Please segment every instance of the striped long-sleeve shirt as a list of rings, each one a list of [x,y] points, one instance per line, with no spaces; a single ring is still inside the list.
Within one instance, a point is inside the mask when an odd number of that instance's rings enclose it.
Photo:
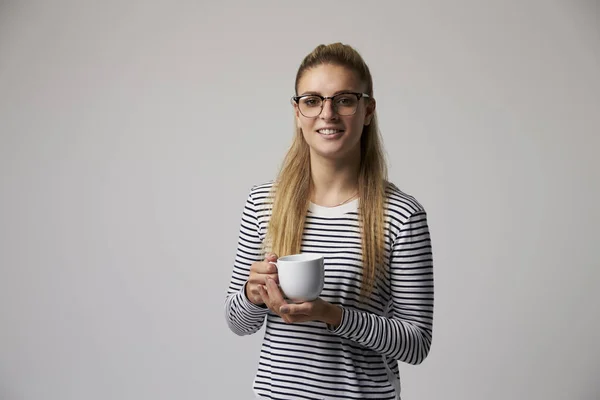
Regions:
[[[368,300],[360,298],[362,255],[358,215],[358,200],[336,207],[323,207],[311,203],[307,215],[301,248],[301,252],[321,253],[325,260],[325,282],[321,298],[342,308],[342,322],[337,328],[318,322],[287,324],[279,316],[265,308],[254,305],[247,299],[244,289],[252,263],[264,260],[263,243],[271,212],[269,197],[272,182],[252,187],[243,211],[235,261],[225,303],[226,320],[231,330],[238,335],[248,335],[259,331],[266,321],[266,327],[253,389],[258,398],[273,399],[400,399],[400,387],[398,361],[413,364],[420,364],[428,354],[432,340],[433,308],[433,261],[430,237],[425,210],[415,199],[389,184],[386,190],[385,265]]]

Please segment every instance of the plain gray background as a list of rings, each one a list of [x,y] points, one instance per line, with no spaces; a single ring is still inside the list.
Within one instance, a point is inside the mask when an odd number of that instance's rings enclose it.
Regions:
[[[232,266],[242,208],[251,186],[272,179],[291,141],[293,80],[300,60],[318,44],[339,41],[356,46],[372,69],[383,138],[389,158],[391,180],[418,199],[428,211],[434,251],[436,292],[433,345],[429,357],[419,366],[402,365],[403,399],[600,399],[599,233],[600,175],[600,10],[598,1],[456,1],[224,2],[122,1],[104,2],[0,2],[0,396],[1,400],[199,399],[250,399],[262,333],[241,338],[228,331],[222,308]]]

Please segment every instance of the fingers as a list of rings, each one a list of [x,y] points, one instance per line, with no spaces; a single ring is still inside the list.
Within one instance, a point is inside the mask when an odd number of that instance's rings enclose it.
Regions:
[[[270,299],[278,308],[283,305],[288,303],[284,299],[282,294],[275,280],[267,277],[266,282],[266,288]],[[280,313],[277,308],[276,312]]]
[[[275,293],[273,287],[272,288],[273,282],[272,280],[268,280],[271,284],[263,285],[258,285],[258,290],[260,294],[262,300],[267,307],[273,312],[278,315],[287,323],[293,322],[286,316],[279,313],[278,310],[281,306],[277,301],[273,300],[271,293]]]
[[[283,296],[276,283],[273,279],[266,279],[266,285],[258,285],[258,289],[262,299],[269,309],[275,313],[283,317],[279,310],[283,304],[287,304],[283,297]]]
[[[278,256],[276,254],[272,253],[267,253],[265,257],[265,261],[270,262],[276,262],[278,258]]]
[[[257,265],[258,269],[257,272],[265,274],[273,274],[277,273],[277,267],[274,263],[276,262],[278,258],[276,254],[272,253],[268,253],[265,257],[265,260]]]
[[[257,289],[261,297],[261,299],[270,310],[281,317],[286,323],[296,323],[317,320],[320,298],[312,302],[306,302],[298,304],[288,304],[286,300],[283,297],[282,293],[276,283],[271,279],[267,279],[266,285],[257,285]]]
[[[252,273],[263,274],[273,274],[277,273],[277,269],[276,265],[272,264],[271,263],[266,261],[261,261],[263,262],[256,262],[252,264],[250,272]]]
[[[262,302],[270,309],[271,309],[269,296],[264,285],[257,285],[257,290],[261,299]]]
[[[246,286],[246,296],[251,302],[257,305],[265,304],[258,287],[266,284],[268,278],[272,280],[277,284],[279,282],[276,265],[269,263],[277,261],[277,255],[271,253],[266,256],[265,261],[256,262],[251,265],[250,272]]]
[[[249,301],[256,305],[260,306],[264,304],[264,302],[258,290],[258,285],[254,284],[251,284],[249,280],[245,286],[245,294]]]
[[[248,281],[251,286],[264,285],[266,285],[267,279],[271,279],[272,280],[276,282],[274,283],[279,283],[278,274],[253,274],[249,277]]]
[[[312,315],[314,310],[314,305],[311,301],[298,304],[285,304],[280,307],[280,313],[291,317],[297,316],[301,315],[308,316]]]

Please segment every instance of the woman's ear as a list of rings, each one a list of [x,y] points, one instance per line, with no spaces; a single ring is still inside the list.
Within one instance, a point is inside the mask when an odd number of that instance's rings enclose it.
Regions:
[[[376,106],[376,102],[374,98],[370,98],[367,106],[366,111],[364,122],[364,125],[367,126],[370,124],[375,112]]]

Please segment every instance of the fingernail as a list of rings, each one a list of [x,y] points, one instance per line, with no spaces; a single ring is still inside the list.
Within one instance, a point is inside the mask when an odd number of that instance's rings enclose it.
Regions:
[[[287,314],[289,311],[289,307],[287,306],[283,306],[280,308],[280,312],[284,314]]]

